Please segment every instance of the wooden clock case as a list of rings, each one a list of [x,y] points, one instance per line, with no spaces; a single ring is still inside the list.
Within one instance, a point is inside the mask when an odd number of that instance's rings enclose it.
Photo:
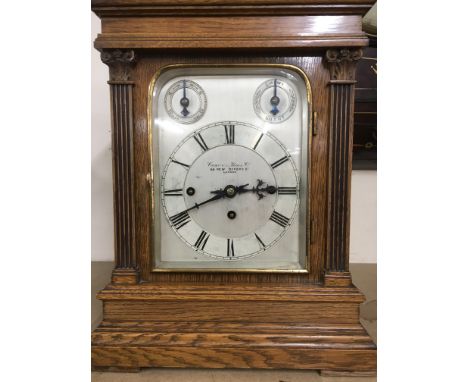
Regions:
[[[374,2],[367,0],[322,1],[318,0],[194,0],[92,0],[92,9],[102,20],[102,32],[95,41],[103,62],[109,66],[111,103],[114,196],[115,262],[111,283],[96,296],[103,302],[103,321],[92,334],[92,365],[95,370],[138,370],[145,367],[267,368],[317,369],[323,372],[341,374],[366,374],[376,372],[376,346],[359,322],[359,307],[365,297],[352,283],[349,271],[350,183],[351,171],[355,66],[368,42],[361,28],[361,18]],[[151,165],[148,116],[149,86],[154,74],[164,66],[172,64],[292,64],[306,73],[312,86],[312,97],[310,161],[310,233],[307,274],[192,272],[152,272],[151,187]]]

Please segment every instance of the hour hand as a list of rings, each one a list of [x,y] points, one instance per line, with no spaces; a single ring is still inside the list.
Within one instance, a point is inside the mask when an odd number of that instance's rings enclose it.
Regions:
[[[257,179],[257,186],[247,190],[244,189],[239,191],[241,193],[249,192],[253,192],[257,194],[258,200],[263,199],[261,198],[265,197],[264,193],[273,194],[277,192],[277,188],[275,186],[271,186],[267,184],[266,186],[262,187],[265,183],[265,182],[259,179]]]

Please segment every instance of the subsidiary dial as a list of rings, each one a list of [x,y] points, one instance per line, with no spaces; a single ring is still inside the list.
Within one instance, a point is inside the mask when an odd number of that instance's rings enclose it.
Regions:
[[[204,91],[196,82],[189,80],[181,80],[174,83],[168,90],[164,100],[166,111],[170,117],[180,123],[187,124],[195,123],[202,118],[206,110],[207,104],[207,99]]]
[[[289,83],[283,79],[273,78],[262,83],[257,89],[254,95],[253,103],[254,109],[258,117],[267,122],[272,123],[281,123],[288,119],[294,112],[297,102],[297,97],[295,91]]]

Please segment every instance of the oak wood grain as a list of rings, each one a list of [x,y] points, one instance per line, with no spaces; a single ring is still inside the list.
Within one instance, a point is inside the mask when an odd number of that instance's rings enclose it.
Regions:
[[[301,323],[312,322],[319,324],[329,323],[334,324],[342,323],[351,324],[357,322],[359,317],[359,308],[358,304],[342,303],[290,303],[279,298],[277,302],[247,301],[192,301],[128,301],[122,300],[104,301],[103,307],[104,319],[111,320],[141,320],[164,321],[172,320],[176,322],[192,321],[238,322],[259,322],[263,320],[274,323],[303,322]]]
[[[92,9],[99,17],[134,16],[171,16],[220,15],[294,15],[327,14],[355,14],[364,15],[373,4],[374,0],[342,0],[334,1],[312,0],[243,0],[237,1],[215,0],[197,0],[193,1],[185,0],[168,1],[152,0],[92,0]]]
[[[285,300],[291,302],[346,302],[361,303],[365,300],[363,294],[355,287],[342,288],[338,287],[323,288],[321,285],[288,283],[231,283],[221,284],[198,281],[190,283],[165,283],[143,283],[136,285],[117,285],[113,283],[98,293],[97,298],[104,300],[153,300],[176,301],[182,300],[203,301],[272,301]]]
[[[234,322],[199,322],[189,321],[183,322],[165,321],[148,321],[140,320],[136,321],[122,320],[103,320],[96,333],[107,332],[118,332],[161,333],[173,332],[182,333],[217,333],[242,334],[249,333],[279,335],[287,333],[315,336],[336,336],[338,331],[342,336],[365,336],[366,332],[360,324],[345,324],[341,323],[336,325],[328,324],[294,323],[286,323],[288,324],[277,323],[257,322],[259,323],[245,322],[238,323]]]
[[[240,18],[234,17],[192,17],[188,25],[186,18],[180,17],[166,18],[162,17],[144,18],[130,17],[125,19],[115,18],[103,19],[102,24],[102,34],[124,33],[128,35],[134,34],[151,35],[164,39],[172,39],[176,40],[197,38],[236,39],[236,40],[261,36],[266,39],[273,40],[285,38],[294,38],[300,36],[304,39],[309,37],[330,36],[335,35],[339,36],[354,35],[358,37],[363,37],[359,16],[348,16],[344,18],[339,16],[329,16],[325,18],[318,16],[274,16],[270,17],[244,17]]]
[[[124,320],[126,321],[104,321],[92,336],[92,359],[94,368],[107,367],[168,367],[253,368],[267,368],[324,369],[330,371],[375,371],[375,346],[363,328],[358,324],[317,325],[313,326],[306,324],[298,325],[265,323],[199,322],[151,322]]]
[[[95,41],[95,47],[99,49],[126,48],[166,49],[170,48],[199,49],[241,48],[245,49],[288,48],[302,48],[340,46],[366,46],[368,42],[367,38],[361,29],[361,16],[281,16],[205,17],[199,16],[190,18],[189,24],[186,17],[147,17],[103,18],[102,23],[102,32]]]
[[[119,365],[119,367],[160,367],[195,368],[201,365],[205,368],[231,368],[286,369],[324,369],[337,371],[341,370],[346,371],[352,367],[355,371],[368,371],[375,370],[376,365],[375,358],[375,349],[354,349],[338,348],[312,349],[293,346],[285,347],[271,347],[227,348],[221,347],[201,348],[197,346],[177,346],[163,347],[141,346],[103,346],[97,345],[92,347],[93,367]]]

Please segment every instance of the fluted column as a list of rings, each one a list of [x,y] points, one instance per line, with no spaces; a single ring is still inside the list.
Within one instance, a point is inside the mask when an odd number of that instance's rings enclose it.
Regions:
[[[135,61],[135,54],[133,50],[108,50],[101,52],[101,60],[109,66],[110,79],[108,82],[110,86],[111,108],[112,148],[113,181],[114,203],[114,239],[115,265],[112,276],[112,283],[136,283],[140,280],[136,262],[135,237],[135,214],[134,191],[133,134],[133,106],[132,102],[133,92],[132,72]]]
[[[347,286],[351,284],[351,278],[349,272],[350,207],[351,176],[352,166],[354,95],[355,75],[356,63],[362,56],[362,49],[330,49],[326,51],[325,60],[330,72],[329,90],[330,94],[330,111],[329,141],[327,209],[328,213],[327,234],[327,255],[325,281],[325,285],[336,286]]]

